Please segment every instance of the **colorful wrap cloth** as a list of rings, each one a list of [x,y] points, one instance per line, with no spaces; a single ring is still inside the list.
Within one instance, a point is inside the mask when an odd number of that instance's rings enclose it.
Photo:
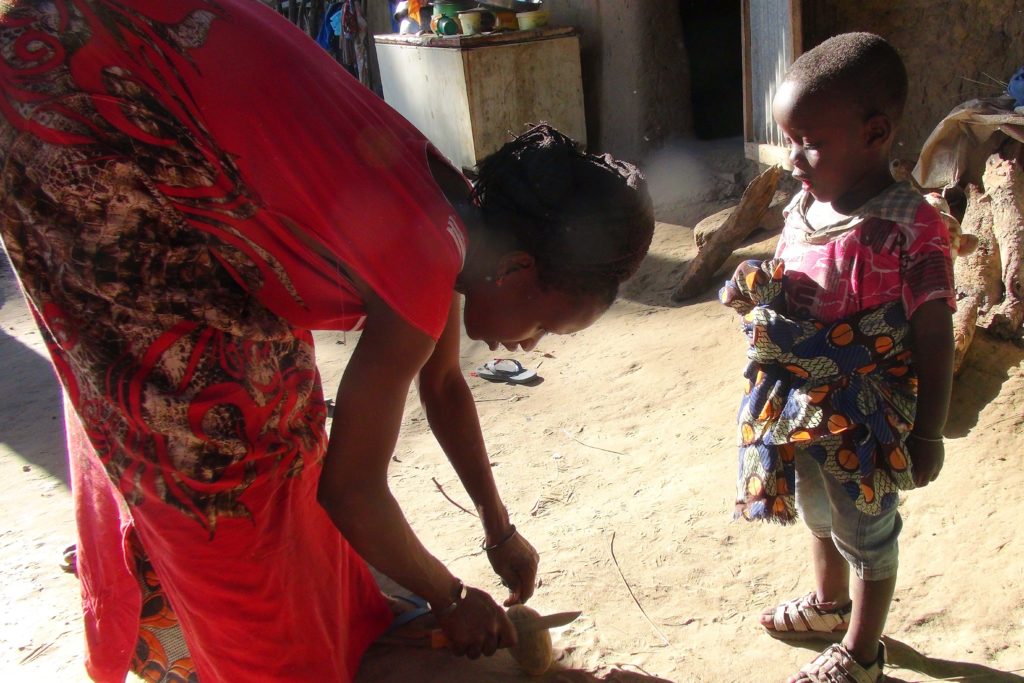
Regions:
[[[781,260],[743,262],[720,292],[720,301],[743,314],[743,329],[749,341],[746,391],[738,413],[739,471],[736,516],[788,524],[796,520],[794,456],[797,448],[805,449],[845,489],[859,510],[874,515],[895,506],[899,491],[914,488],[910,462],[903,445],[915,416],[917,380],[911,365],[911,353],[906,344],[910,328],[899,300],[863,311],[830,325],[786,318],[783,290],[784,265]]]

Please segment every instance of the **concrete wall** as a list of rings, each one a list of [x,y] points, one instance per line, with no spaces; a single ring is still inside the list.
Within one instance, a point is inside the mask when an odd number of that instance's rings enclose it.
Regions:
[[[637,161],[672,138],[691,135],[693,127],[690,100],[690,85],[687,55],[683,41],[678,2],[666,0],[551,0],[551,24],[573,26],[581,30],[581,62],[590,149]]]
[[[908,103],[894,153],[901,158],[915,159],[924,141],[935,126],[953,108],[965,100],[1001,94],[1005,87],[995,82],[993,78],[1005,83],[1024,62],[1024,0],[804,0],[804,48],[809,49],[831,35],[849,31],[870,31],[883,36],[899,50],[905,61],[910,79]]]

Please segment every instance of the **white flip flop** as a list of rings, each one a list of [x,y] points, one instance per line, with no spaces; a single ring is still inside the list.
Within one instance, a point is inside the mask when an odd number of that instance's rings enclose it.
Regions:
[[[532,382],[538,377],[535,370],[524,368],[519,361],[512,359],[495,359],[486,363],[476,370],[476,376],[491,382],[502,382],[512,384],[526,384]]]

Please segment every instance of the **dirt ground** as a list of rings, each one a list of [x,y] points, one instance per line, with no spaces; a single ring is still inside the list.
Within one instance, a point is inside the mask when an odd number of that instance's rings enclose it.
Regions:
[[[536,387],[514,387],[470,379],[499,484],[514,522],[541,553],[540,584],[531,605],[541,611],[583,610],[577,622],[553,632],[560,659],[541,682],[779,681],[813,657],[813,651],[775,641],[762,633],[755,619],[760,609],[811,589],[805,528],[754,525],[731,520],[735,471],[734,420],[744,354],[735,314],[718,304],[712,291],[685,305],[672,304],[668,295],[694,250],[689,228],[660,223],[649,258],[607,315],[592,328],[569,337],[546,338],[534,352],[515,355],[544,378]],[[900,577],[888,627],[891,675],[896,681],[1024,681],[1024,536],[1018,533],[1024,508],[1024,349],[978,336],[955,386],[945,469],[936,484],[905,495]],[[0,513],[6,522],[0,534],[0,680],[39,682],[84,680],[77,580],[58,568],[62,549],[75,540],[64,458],[60,392],[5,260],[0,281]],[[413,526],[428,547],[465,581],[500,595],[500,586],[479,549],[479,523],[443,497],[436,484],[463,506],[468,500],[431,435],[412,395],[391,469],[391,485]],[[482,683],[529,680],[505,652],[487,661],[458,660],[443,651],[376,645],[364,660],[358,683]],[[316,340],[327,392],[336,385],[357,335],[321,334]],[[759,234],[732,259],[769,256],[776,237]],[[484,345],[465,341],[462,361],[467,373],[493,356]]]

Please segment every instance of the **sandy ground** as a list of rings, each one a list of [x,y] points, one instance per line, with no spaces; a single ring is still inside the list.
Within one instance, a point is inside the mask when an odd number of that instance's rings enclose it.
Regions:
[[[553,633],[561,657],[543,681],[712,681],[779,681],[814,656],[811,650],[780,643],[761,633],[755,618],[762,608],[811,589],[805,528],[754,525],[731,520],[735,466],[733,427],[744,347],[733,313],[716,303],[712,290],[688,305],[672,305],[668,294],[694,251],[690,229],[661,223],[648,260],[606,317],[584,333],[544,340],[536,351],[516,356],[545,380],[535,387],[514,387],[470,379],[501,490],[514,521],[541,553],[540,585],[530,605],[542,611],[583,610],[578,621]],[[1024,541],[1018,531],[1024,502],[1024,349],[978,338],[955,385],[945,470],[936,484],[905,496],[901,574],[889,622],[891,674],[895,680],[1024,681]],[[81,663],[82,636],[77,581],[57,568],[62,549],[74,539],[64,455],[59,393],[39,340],[5,262],[0,279],[0,512],[6,522],[0,532],[0,679],[7,681],[85,681]],[[434,440],[412,395],[390,472],[392,488],[422,540],[466,582],[497,593],[501,589],[479,548],[479,523],[443,497],[433,479],[457,502],[468,501]],[[475,662],[455,659],[443,651],[377,645],[364,660],[358,683],[465,683],[527,680],[507,654]],[[335,387],[356,335],[318,335],[318,350],[325,386]],[[483,344],[465,343],[462,361],[467,373],[492,356]],[[732,258],[768,256],[775,237],[761,234]]]

